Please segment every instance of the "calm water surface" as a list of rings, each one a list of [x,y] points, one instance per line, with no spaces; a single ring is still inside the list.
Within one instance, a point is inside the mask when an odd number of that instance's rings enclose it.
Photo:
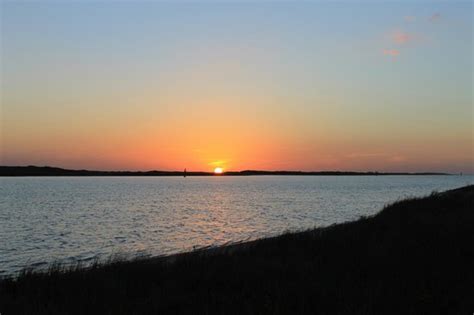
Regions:
[[[423,196],[435,190],[440,191],[474,183],[473,176],[256,176],[246,177],[108,177],[84,177],[0,178],[0,275],[11,274],[28,265],[43,266],[54,261],[73,263],[79,261],[86,262],[120,253],[142,253],[150,255],[166,254],[189,250],[194,247],[211,246],[274,235],[290,230],[299,230],[341,222],[376,213],[386,204],[409,196]]]

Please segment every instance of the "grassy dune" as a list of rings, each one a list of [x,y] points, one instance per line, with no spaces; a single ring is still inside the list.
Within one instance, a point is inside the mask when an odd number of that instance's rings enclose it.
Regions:
[[[377,215],[353,222],[236,245],[166,257],[134,261],[121,261],[85,268],[64,269],[56,265],[48,272],[25,272],[17,278],[0,280],[0,311],[1,315],[16,314],[333,314],[472,314],[474,310],[474,185],[422,198],[401,201],[387,207]]]

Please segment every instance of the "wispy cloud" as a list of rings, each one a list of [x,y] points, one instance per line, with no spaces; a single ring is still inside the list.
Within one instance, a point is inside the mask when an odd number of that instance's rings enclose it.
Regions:
[[[416,33],[411,30],[407,31],[399,28],[397,29],[392,29],[391,31],[387,31],[384,36],[384,47],[392,47],[394,48],[381,49],[384,56],[396,57],[400,55],[402,51],[410,46],[416,46],[419,44],[423,44],[430,41],[430,37],[425,34]],[[426,23],[426,17],[430,23],[435,23],[439,22],[442,18],[441,13],[435,13],[430,16],[418,17],[418,18],[414,15],[407,15],[403,16],[403,20],[408,23],[418,21]],[[412,25],[405,25],[404,28],[411,28],[416,26],[414,22]]]
[[[405,32],[403,31],[397,30],[393,32],[392,33],[390,37],[393,43],[400,45],[403,45],[416,40],[417,38],[417,36],[416,35]]]
[[[439,22],[441,19],[441,14],[439,13],[434,13],[434,14],[430,16],[428,20],[433,23]]]
[[[400,55],[400,51],[396,49],[384,49],[383,52],[383,54],[387,56],[396,57]]]
[[[419,41],[421,37],[419,35],[401,30],[395,30],[386,34],[386,44],[392,46],[398,46],[397,48],[383,49],[382,51],[384,55],[388,56],[395,57],[399,56],[401,52],[400,48]]]

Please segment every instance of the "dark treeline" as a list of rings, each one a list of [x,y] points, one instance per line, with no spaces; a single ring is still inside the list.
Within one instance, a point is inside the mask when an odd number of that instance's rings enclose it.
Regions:
[[[217,175],[211,172],[207,172],[179,171],[160,171],[156,170],[148,171],[107,171],[85,170],[72,170],[54,167],[42,166],[44,167],[34,166],[0,166],[0,176],[184,176],[186,173],[186,176],[245,176],[268,175],[311,175],[315,176],[320,175],[355,175],[407,175],[449,175],[445,173],[408,173],[396,172],[392,173],[382,172],[361,172],[339,171],[319,171],[315,172],[293,171],[267,171],[255,170],[233,171],[225,172],[222,174]]]
[[[377,215],[352,222],[240,244],[170,256],[131,261],[118,261],[94,265],[87,268],[54,266],[47,272],[24,271],[19,277],[0,280],[0,314],[276,314],[471,314],[474,310],[474,185],[442,193],[434,193],[428,197],[401,201],[387,207]]]

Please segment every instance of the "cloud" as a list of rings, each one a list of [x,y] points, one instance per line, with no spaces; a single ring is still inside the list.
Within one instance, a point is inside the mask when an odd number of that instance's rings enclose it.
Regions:
[[[434,13],[434,14],[430,16],[428,20],[433,23],[435,23],[441,20],[441,16],[440,13]]]
[[[400,51],[396,49],[384,49],[383,52],[384,55],[389,56],[396,57],[400,55]]]
[[[416,46],[419,44],[423,44],[431,39],[423,34],[409,32],[399,29],[392,30],[385,33],[384,38],[385,45],[395,47],[397,48],[383,49],[382,51],[384,56],[389,56],[394,58],[399,56],[401,54],[401,50],[405,49],[406,46]],[[440,21],[441,17],[440,13],[435,13],[429,17],[428,20],[433,23]],[[405,22],[415,22],[417,18],[413,15],[407,15],[403,17]]]
[[[393,42],[399,45],[403,45],[416,40],[417,37],[415,35],[404,32],[399,30],[395,30],[390,36],[392,41]]]

